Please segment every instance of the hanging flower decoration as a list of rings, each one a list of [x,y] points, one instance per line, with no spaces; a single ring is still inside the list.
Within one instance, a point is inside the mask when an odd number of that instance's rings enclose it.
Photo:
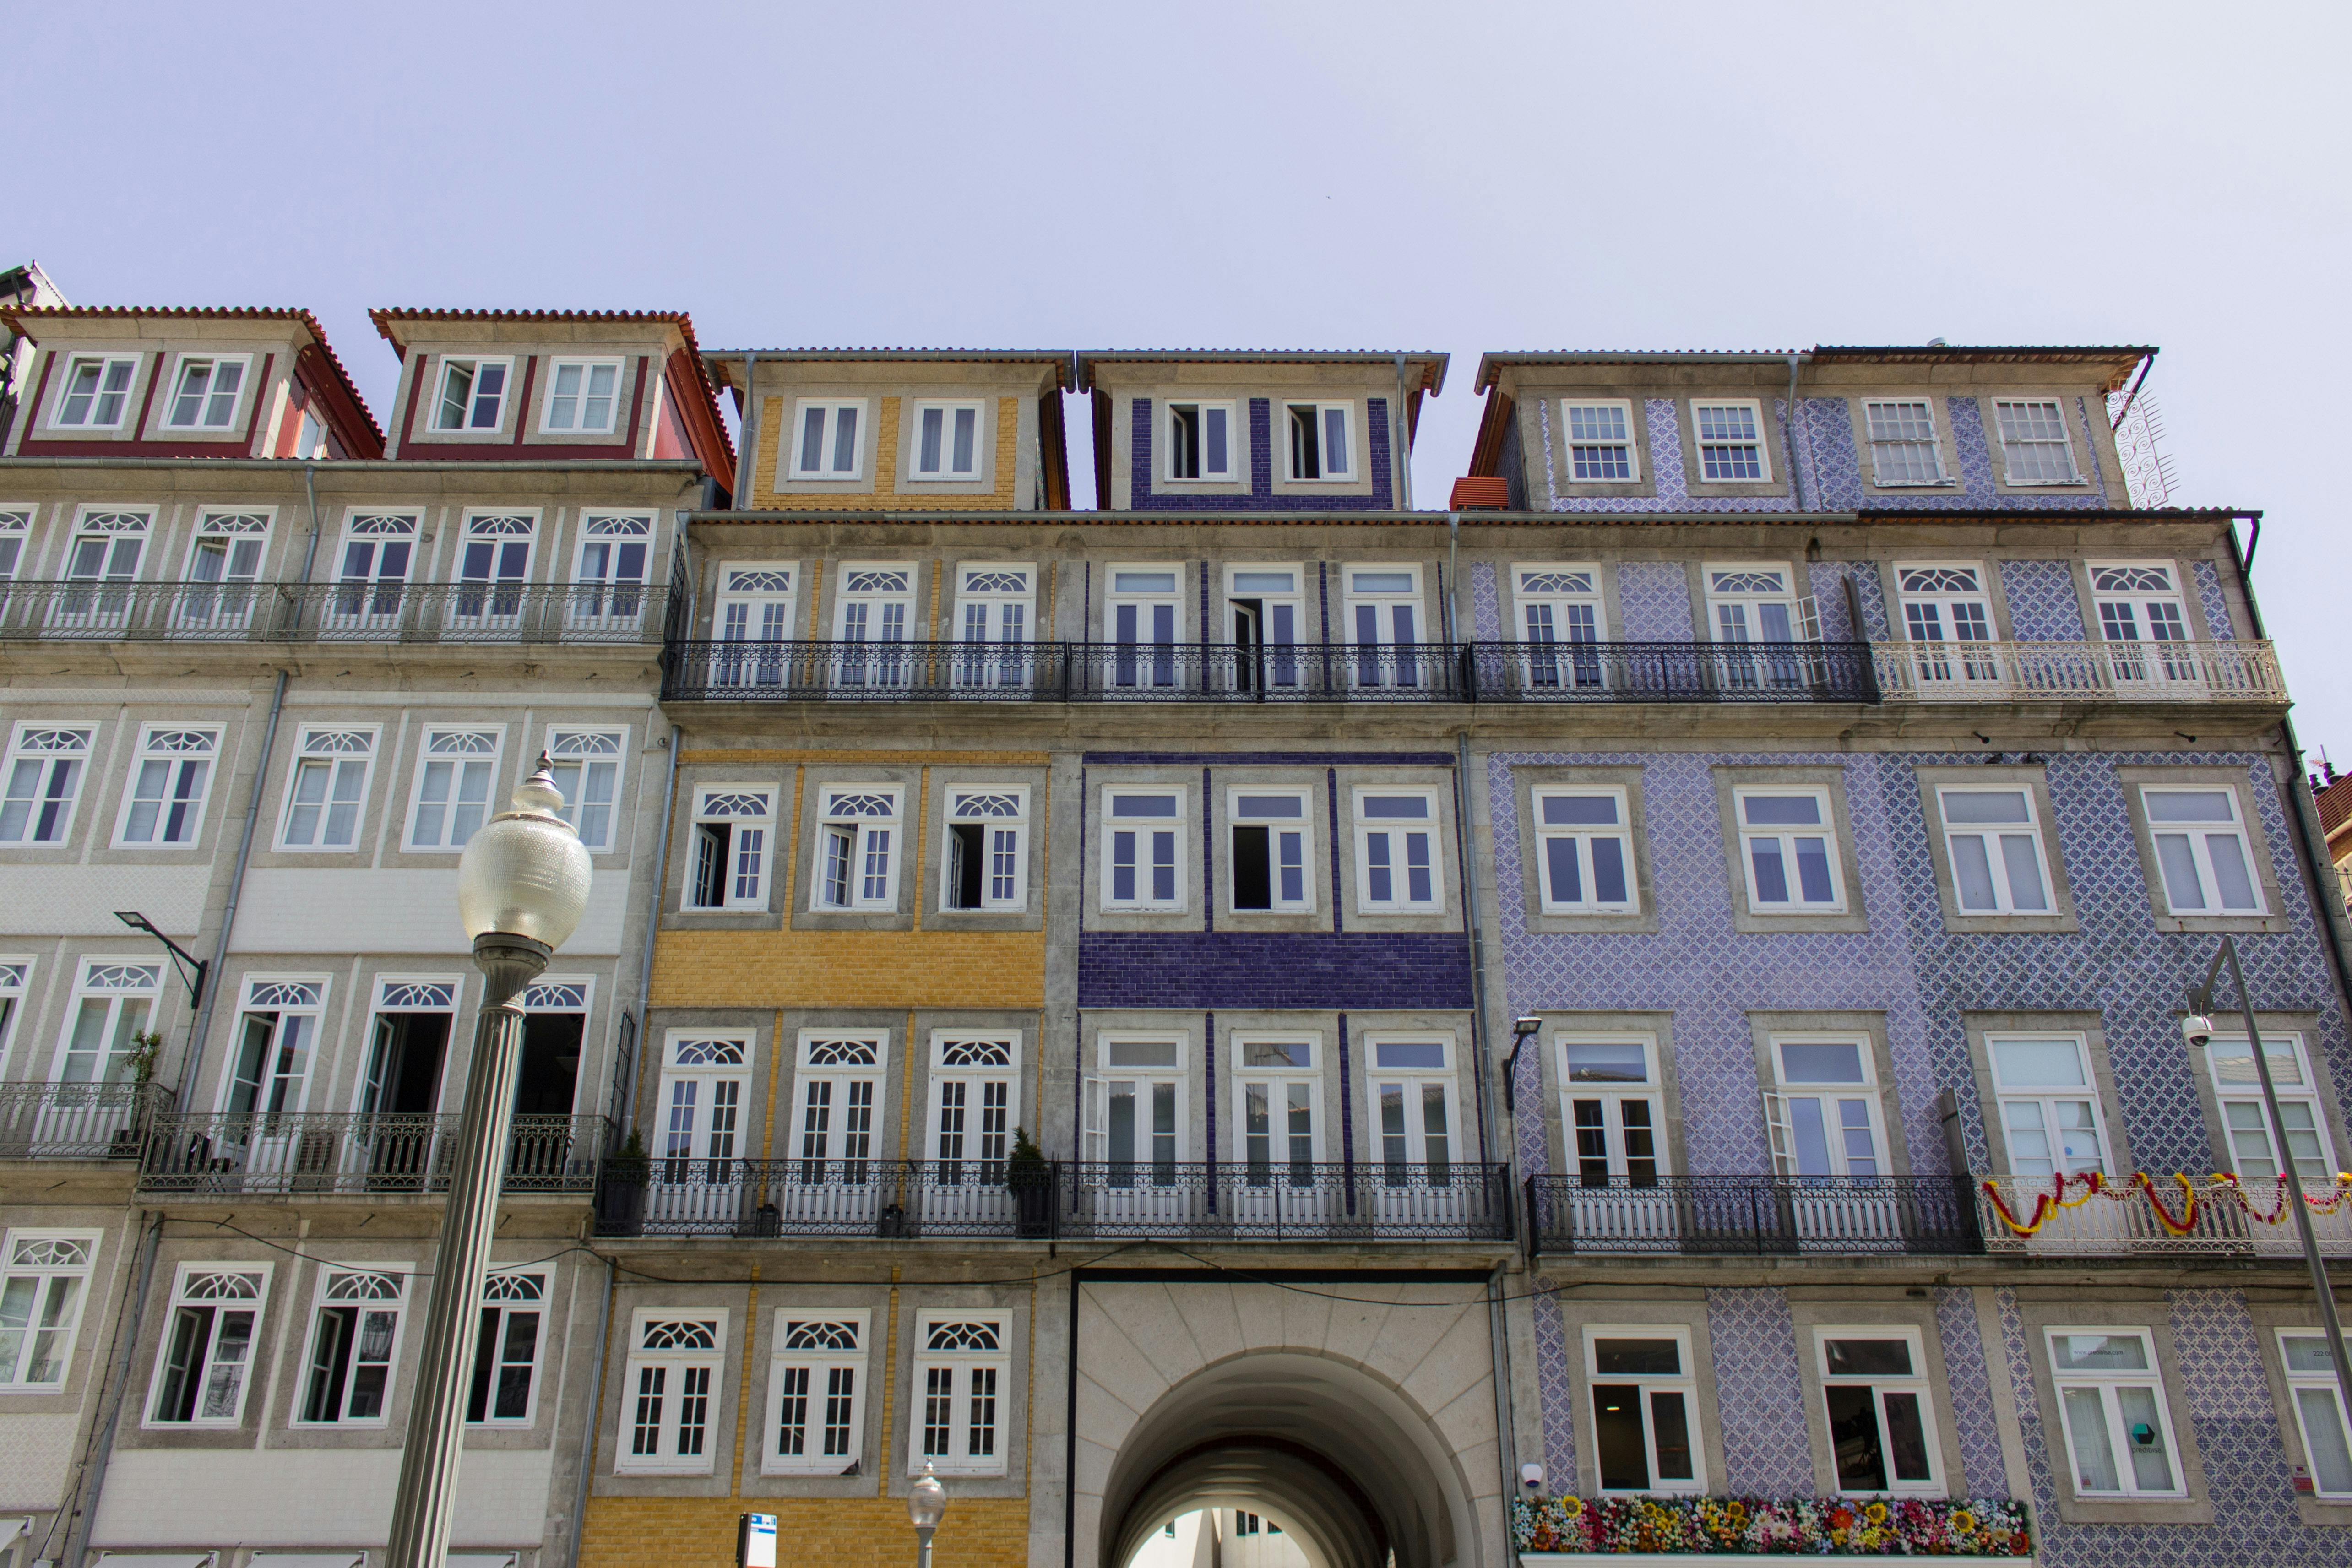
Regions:
[[[2192,1232],[2196,1225],[2199,1197],[2194,1186],[2186,1175],[2176,1173],[2172,1179],[2179,1184],[2185,1202],[2179,1217],[2168,1209],[2158,1194],[2155,1181],[2145,1172],[2136,1173],[2135,1183],[2145,1195],[2158,1222],[2167,1232],[2174,1236],[2184,1236]]]
[[[2257,1205],[2236,1173],[2214,1173],[2212,1179],[2217,1186],[2229,1188],[2250,1217],[2268,1226],[2283,1223],[2288,1209],[2289,1199],[2284,1176],[2268,1178],[2276,1187],[2275,1202],[2267,1213]],[[2304,1195],[2305,1205],[2315,1214],[2333,1215],[2343,1207],[2348,1195],[2352,1195],[2352,1173],[2339,1173],[2325,1196],[2306,1190]]]
[[[1717,1554],[1748,1553],[1879,1556],[1916,1554],[2011,1559],[2030,1555],[2032,1546],[2025,1504],[2011,1499],[1906,1499],[1899,1501],[1823,1499],[1625,1497],[1521,1499],[1513,1503],[1514,1542],[1521,1552]]]
[[[1980,1185],[1997,1215],[2011,1232],[2021,1239],[2033,1236],[2057,1209],[2078,1207],[2106,1190],[2103,1173],[2092,1170],[2078,1176],[2061,1173],[2054,1179],[2053,1191],[2037,1195],[2031,1218],[2021,1221],[2007,1204],[1995,1181],[1988,1179]],[[2081,1196],[2071,1198],[2067,1196],[2070,1186],[2080,1184]]]

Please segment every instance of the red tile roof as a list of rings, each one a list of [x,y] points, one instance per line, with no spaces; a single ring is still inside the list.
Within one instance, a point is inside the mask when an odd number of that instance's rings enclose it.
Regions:
[[[2325,835],[2331,837],[2352,818],[2352,774],[2336,779],[2315,794]]]

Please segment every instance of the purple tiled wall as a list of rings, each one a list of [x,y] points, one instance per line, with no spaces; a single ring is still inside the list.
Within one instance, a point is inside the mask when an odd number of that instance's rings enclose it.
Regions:
[[[1252,1009],[1465,1009],[1472,1004],[1467,938],[1457,933],[1380,933],[1086,932],[1079,937],[1078,1004],[1081,1008]]]
[[[1250,398],[1247,415],[1250,482],[1248,494],[1159,494],[1153,487],[1156,472],[1153,457],[1155,402],[1140,397],[1131,400],[1129,509],[1191,511],[1310,511],[1388,510],[1393,506],[1389,400],[1376,397],[1365,400],[1366,455],[1370,495],[1276,495],[1274,479],[1276,457],[1269,398]]]

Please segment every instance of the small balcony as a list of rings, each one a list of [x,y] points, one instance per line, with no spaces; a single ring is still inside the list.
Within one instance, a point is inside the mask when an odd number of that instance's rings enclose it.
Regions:
[[[2300,1261],[2301,1240],[2282,1180],[2256,1177],[2239,1182],[2209,1176],[2189,1178],[2185,1187],[2174,1176],[2126,1182],[2070,1178],[2062,1186],[2048,1177],[1984,1177],[1974,1184],[1979,1223],[1988,1252],[2006,1256],[2115,1257],[2203,1254]],[[2315,1233],[2324,1255],[2352,1259],[2352,1193],[2336,1182],[2312,1181],[2305,1187]]]
[[[1531,1251],[1538,1255],[1643,1253],[1690,1256],[1766,1256],[1975,1253],[1982,1250],[1967,1181],[1942,1177],[1659,1176],[1652,1179],[1538,1176],[1526,1183]]]
[[[323,642],[481,644],[652,644],[659,642],[669,590],[625,584],[417,584],[363,582],[315,584],[35,581],[0,584],[0,642],[142,643]]]
[[[418,1195],[446,1191],[456,1162],[460,1118],[453,1114],[255,1113],[155,1115],[150,1123],[139,1182],[142,1194],[239,1198]],[[610,1124],[602,1116],[519,1115],[513,1118],[503,1188],[514,1193],[583,1194],[591,1192],[609,1141]]]
[[[2170,703],[2284,705],[2289,700],[2272,643],[2245,639],[2232,642],[2061,643],[1883,643],[1874,644],[1877,685],[1888,703],[2021,702],[2082,700]]]
[[[172,1091],[155,1083],[14,1083],[0,1084],[0,1159],[138,1159],[151,1126],[174,1103]]]

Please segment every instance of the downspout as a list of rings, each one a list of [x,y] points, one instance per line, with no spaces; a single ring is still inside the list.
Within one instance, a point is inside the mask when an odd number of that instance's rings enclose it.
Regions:
[[[1396,454],[1397,479],[1397,506],[1400,510],[1412,510],[1410,471],[1411,444],[1410,425],[1407,414],[1407,369],[1405,356],[1399,352],[1395,357],[1397,385],[1397,404],[1392,419],[1392,447]]]
[[[667,850],[671,831],[681,732],[672,723],[666,742],[669,756],[663,796],[637,998],[637,1038],[621,1106],[616,1107],[622,1137],[625,1142],[633,1124],[635,1086],[651,1035],[646,1021],[656,937],[665,893]]]
[[[591,1393],[591,1404],[572,1520],[570,1551],[567,1561],[577,1568],[584,1524],[584,1513],[595,1458],[601,1416],[601,1396],[606,1373],[607,1339],[617,1274],[616,1261],[608,1258],[606,1288],[603,1297],[595,1339],[597,1357]]]
[[[1791,494],[1797,511],[1808,511],[1806,497],[1803,492],[1802,465],[1798,458],[1795,438],[1798,402],[1797,398],[1800,365],[1803,357],[1801,352],[1792,350],[1788,354],[1789,382],[1783,421],[1784,456],[1790,470]]]
[[[157,1212],[146,1236],[128,1321],[121,1329],[121,1348],[115,1368],[114,1403],[109,1414],[89,1470],[89,1497],[71,1523],[65,1552],[60,1560],[64,1568],[78,1568],[85,1555],[99,1508],[123,1405],[128,1396],[131,1368],[165,1216]]]
[[[1472,1027],[1474,1055],[1478,1066],[1475,1080],[1481,1164],[1492,1164],[1492,1121],[1488,1082],[1486,967],[1470,822],[1469,756],[1466,727],[1456,733],[1457,763],[1453,782],[1465,923],[1468,927],[1474,995]],[[1515,1158],[1507,1147],[1507,1162],[1512,1166],[1510,1194],[1518,1190]]]
[[[1078,1398],[1077,1368],[1079,1340],[1079,1296],[1082,1270],[1074,1269],[1069,1273],[1069,1328],[1068,1332],[1064,1491],[1065,1568],[1075,1568],[1075,1529],[1076,1509],[1075,1471]]]
[[[1516,1449],[1515,1418],[1512,1401],[1506,1307],[1502,1292],[1506,1267],[1498,1263],[1489,1276],[1486,1288],[1498,1432],[1497,1450],[1504,1504],[1503,1522],[1507,1558],[1516,1558],[1516,1551],[1508,1545],[1513,1537],[1513,1510],[1520,1487]]]
[[[758,408],[754,389],[757,352],[746,350],[743,390],[742,429],[743,450],[737,469],[735,493],[730,498],[739,509],[745,507],[747,496],[752,493],[756,486],[756,439],[758,429]]]
[[[1450,510],[1447,515],[1449,533],[1449,553],[1445,599],[1446,639],[1449,643],[1458,643],[1461,640],[1458,633],[1458,616],[1456,604],[1459,579],[1458,563],[1459,512]]]

